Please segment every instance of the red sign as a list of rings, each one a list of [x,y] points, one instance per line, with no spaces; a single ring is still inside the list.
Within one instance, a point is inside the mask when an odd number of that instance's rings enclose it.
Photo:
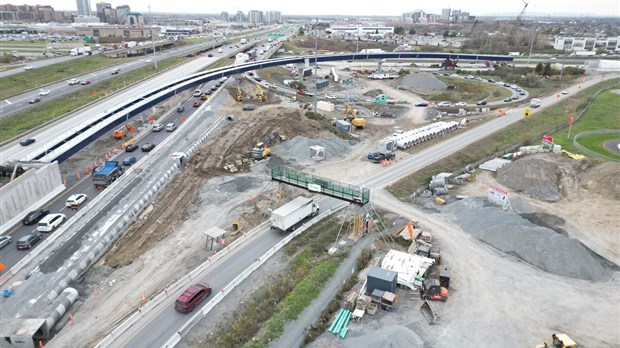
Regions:
[[[553,139],[552,137],[547,135],[543,135],[542,140],[543,144],[544,143],[552,144],[553,143]]]

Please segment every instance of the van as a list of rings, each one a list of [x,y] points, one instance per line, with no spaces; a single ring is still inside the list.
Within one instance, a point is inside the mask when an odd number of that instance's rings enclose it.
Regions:
[[[170,132],[174,131],[177,127],[175,123],[168,123],[165,130],[168,132]]]
[[[192,95],[195,97],[200,97],[202,93],[201,90],[198,89],[194,91]]]
[[[62,223],[66,218],[67,217],[63,214],[49,214],[44,217],[44,218],[40,220],[37,226],[37,231],[42,232],[50,232],[52,231]]]

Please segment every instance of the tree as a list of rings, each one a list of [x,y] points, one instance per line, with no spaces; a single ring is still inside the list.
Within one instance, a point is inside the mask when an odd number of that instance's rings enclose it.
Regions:
[[[551,66],[552,65],[548,62],[547,62],[544,67],[543,74],[547,76],[551,76],[553,73]]]
[[[399,35],[403,35],[405,31],[405,30],[402,26],[398,26],[394,28],[394,34]]]
[[[542,62],[538,63],[535,69],[536,74],[541,75],[543,73],[544,69],[544,67],[542,63],[540,63]]]
[[[300,27],[298,33],[299,36],[303,36],[305,35],[305,31],[304,31],[303,27]]]
[[[415,29],[414,28],[410,28],[409,33],[411,35],[415,35],[416,33]]]
[[[445,29],[447,30],[444,30],[443,35],[443,37],[448,37],[449,35],[449,30]]]

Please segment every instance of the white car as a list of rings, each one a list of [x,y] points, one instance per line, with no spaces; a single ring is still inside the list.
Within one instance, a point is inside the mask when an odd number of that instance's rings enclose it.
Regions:
[[[460,107],[468,106],[467,105],[467,103],[462,101],[463,102],[459,102],[455,104],[455,106]]]
[[[153,62],[152,61],[151,59],[148,59],[144,62],[149,63]]]
[[[66,216],[63,214],[48,214],[39,221],[37,225],[37,231],[42,232],[50,232],[52,231],[66,220]]]
[[[326,99],[332,100],[336,99],[336,96],[335,95],[327,94],[325,96]]]
[[[80,83],[80,80],[78,79],[73,78],[73,79],[68,80],[68,84],[71,85],[76,85]]]
[[[158,132],[164,129],[164,125],[162,124],[153,124],[152,129],[153,132]]]
[[[50,90],[40,90],[40,91],[39,95],[42,96],[48,95],[50,92]]]
[[[443,101],[439,103],[436,105],[439,107],[450,107],[452,105],[451,102],[447,101]]]
[[[74,194],[69,197],[66,202],[66,206],[71,208],[79,206],[87,200],[87,194],[83,194],[79,193],[81,194]]]
[[[24,70],[30,70],[34,69],[34,67],[30,65],[26,66],[25,65]]]
[[[566,95],[570,92],[566,89],[562,91],[561,94]]]

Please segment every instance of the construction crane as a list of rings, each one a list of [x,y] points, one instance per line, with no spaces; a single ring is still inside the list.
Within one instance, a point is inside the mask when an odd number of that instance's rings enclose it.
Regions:
[[[256,87],[257,95],[256,93],[257,99],[261,102],[265,102],[267,101],[267,97],[266,97],[262,88],[257,83]]]
[[[514,38],[514,35],[518,27],[521,27],[523,24],[523,18],[526,10],[529,4],[529,2],[524,0],[520,0],[524,3],[524,6],[519,15],[517,16],[515,24],[512,27],[510,31],[510,38]]]
[[[235,96],[236,101],[241,102],[244,100],[243,93],[239,86],[237,87],[236,98]]]
[[[349,105],[351,104],[347,103],[345,105],[345,120],[349,122],[357,128],[364,128],[366,125],[366,120],[363,118],[358,118],[357,115],[357,110]]]

